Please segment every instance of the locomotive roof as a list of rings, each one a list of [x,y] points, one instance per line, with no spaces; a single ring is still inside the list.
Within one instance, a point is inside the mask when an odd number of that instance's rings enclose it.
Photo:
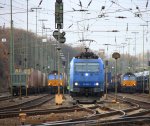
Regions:
[[[143,72],[138,72],[134,74],[138,77],[141,76],[148,76],[149,75],[149,71],[145,71]]]
[[[135,74],[131,72],[128,72],[124,74],[124,76],[127,75],[135,75]]]
[[[92,52],[83,52],[81,53],[74,58],[83,59],[98,59],[98,56]]]
[[[54,74],[54,73],[58,74],[58,71],[56,70],[51,71],[49,74]]]

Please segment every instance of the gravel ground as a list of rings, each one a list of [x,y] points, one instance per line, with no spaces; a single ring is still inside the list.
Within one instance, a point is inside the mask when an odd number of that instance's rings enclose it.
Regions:
[[[53,113],[50,113],[46,115],[27,116],[25,124],[35,124],[39,123],[38,124],[43,122],[54,121],[62,120],[73,119],[81,117],[88,116],[89,114],[90,113],[83,111],[85,112],[80,112],[74,111],[76,112],[65,113],[61,113],[57,114]],[[41,106],[40,109],[57,108],[67,106],[72,106],[71,100],[72,100],[69,95],[65,95],[65,99],[66,98],[63,102],[62,105],[56,105],[54,101],[54,98],[53,100],[48,102]],[[15,117],[17,118],[10,118],[4,119],[0,119],[0,126],[17,126],[21,124],[19,118],[20,117]],[[126,104],[122,103],[114,103],[111,102],[110,103],[111,99],[109,99],[105,102],[104,100],[104,106],[119,110],[127,108],[131,107],[130,106]],[[21,102],[18,98],[17,98],[15,102],[16,103]],[[30,99],[28,98],[23,98],[23,100],[22,101]],[[39,96],[37,96],[32,96],[32,98],[35,98]],[[8,101],[8,102],[4,104],[12,104]],[[105,111],[104,111],[100,113],[105,113]],[[38,108],[34,108],[37,109],[40,107],[36,107]]]
[[[26,122],[30,124],[31,122],[31,124],[35,124],[45,122],[57,121],[64,120],[72,119],[76,119],[80,117],[88,116],[90,114],[88,112],[82,111],[79,112],[75,111],[76,112],[62,113],[56,114],[52,113],[47,115],[41,116],[40,115],[29,117],[27,118]]]
[[[21,125],[20,120],[19,122],[19,117],[17,118],[12,118],[4,119],[0,119],[0,126],[17,126]]]
[[[114,102],[114,99],[109,98],[106,100],[104,100],[104,104],[102,104],[106,107],[116,110],[121,110],[129,108],[131,108],[131,106],[129,104],[121,102]]]

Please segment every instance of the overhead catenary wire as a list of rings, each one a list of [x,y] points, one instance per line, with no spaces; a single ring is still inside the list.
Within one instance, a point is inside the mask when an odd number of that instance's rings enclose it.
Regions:
[[[97,38],[103,37],[102,36],[107,39],[107,36],[103,35],[103,31],[104,27],[107,31],[115,29],[115,24],[117,28],[119,28],[120,33],[117,33],[117,41],[119,42],[118,38],[119,40],[121,38],[119,34],[122,34],[122,36],[126,33],[124,33],[126,26],[127,22],[129,26],[129,32],[134,31],[133,27],[136,27],[140,21],[136,22],[132,21],[135,20],[141,20],[139,19],[134,17],[134,13],[130,13],[133,12],[138,12],[135,7],[137,7],[135,5],[139,6],[140,10],[140,13],[142,13],[143,19],[149,20],[149,3],[147,8],[146,10],[146,2],[148,1],[149,2],[149,0],[140,1],[135,0],[131,0],[134,2],[128,1],[121,2],[119,1],[113,0],[113,3],[109,0],[103,0],[100,2],[93,0],[88,0],[86,3],[84,0],[80,0],[74,1],[73,0],[67,1],[63,0],[65,8],[64,9],[64,17],[65,21],[64,22],[64,27],[66,31],[69,26],[71,26],[69,30],[79,30],[80,38],[81,36],[80,30],[81,32],[83,27],[84,28],[86,33],[85,36],[88,37],[88,36],[92,37],[97,36]],[[48,17],[50,13],[52,18],[50,24],[51,25],[53,25],[54,9],[55,8],[50,8],[45,6],[45,3],[49,0],[44,0],[40,6],[42,5],[43,10],[39,12],[40,16],[38,16],[42,18],[43,14]],[[18,14],[14,14],[14,22],[16,27],[22,27],[21,24],[25,23],[22,18],[18,17],[19,13]],[[127,19],[122,19],[124,20],[117,18],[115,21],[115,17],[114,14],[121,16],[125,12],[128,14]],[[82,8],[88,10],[88,15],[84,13],[82,18],[78,15],[82,14],[80,10],[81,6],[80,1],[82,4]],[[103,5],[104,7],[105,5],[105,10],[102,11],[104,12],[99,14],[105,14],[106,17],[99,18],[98,15],[101,10]],[[14,0],[18,2],[15,6],[20,6],[26,2],[16,0]],[[106,33],[111,36],[110,37],[110,41],[114,39],[114,35],[110,35],[114,33],[109,32],[111,33]],[[35,6],[39,6],[38,5],[41,0],[36,1],[38,2],[34,2],[34,5]],[[4,21],[3,17],[7,20],[7,17],[0,15],[0,17],[2,20],[3,23]],[[14,10],[17,9],[16,11],[20,12],[24,10],[18,9],[14,7]],[[79,20],[79,22],[81,21],[85,23],[78,23],[78,26],[76,25]],[[8,4],[8,2],[4,1],[6,2],[1,2],[4,4]],[[29,4],[29,8],[33,6],[32,4]],[[29,0],[30,3],[33,3],[33,0]],[[122,6],[123,8],[119,7],[121,6],[116,5],[116,3]],[[29,20],[29,24],[31,23],[36,24]],[[2,10],[0,13],[7,12]],[[87,6],[90,2],[90,6],[87,8]],[[72,8],[73,8],[78,11],[73,11]],[[137,31],[141,32],[140,31],[137,26]],[[73,32],[70,34],[78,34],[74,32]],[[94,6],[96,2],[97,6]],[[6,7],[10,7],[5,5],[4,5]],[[125,29],[122,30],[121,27]],[[10,14],[6,14],[6,16],[8,15]],[[77,28],[79,25],[79,29]],[[100,29],[96,29],[96,27],[98,28]],[[32,14],[31,12],[30,17]],[[52,2],[55,3],[55,1]],[[129,5],[129,6],[127,6],[125,5]],[[130,6],[130,5],[134,5],[132,6]],[[132,10],[129,9],[131,8]],[[148,16],[145,15],[147,14]],[[34,15],[33,18],[35,17]]]

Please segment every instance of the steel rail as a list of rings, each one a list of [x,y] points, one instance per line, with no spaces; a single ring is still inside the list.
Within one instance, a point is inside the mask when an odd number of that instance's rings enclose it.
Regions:
[[[36,109],[32,110],[22,110],[21,112],[25,113],[29,116],[38,115],[43,115],[53,113],[60,113],[73,112],[78,111],[76,112],[81,111],[86,111],[92,114],[93,114],[93,111],[91,110],[87,110],[83,108],[79,108],[76,106],[73,106],[69,107],[65,107],[54,109],[46,109],[34,110]],[[21,111],[10,111],[6,112],[1,112],[0,115],[0,119],[4,118],[13,117],[18,117],[18,116],[20,112]]]
[[[116,125],[114,126],[119,126],[121,124],[130,124],[128,123],[132,124],[130,123],[140,122],[140,123],[144,121],[147,121],[149,124],[150,120],[150,117],[134,117],[132,118],[124,118],[113,120],[101,121],[95,120],[91,120],[75,121],[69,121],[71,120],[67,121],[68,120],[64,121],[60,121],[50,122],[39,124],[42,126],[42,125],[45,126],[59,126],[64,125],[62,126],[70,125],[74,126],[73,125],[81,124],[79,125],[83,124],[87,126],[95,126],[99,125],[104,126],[109,126],[107,125],[112,126]]]
[[[15,111],[19,110],[18,111],[21,109],[28,109],[33,107],[38,106],[48,101],[49,100],[53,99],[55,97],[51,97],[51,99],[49,95],[44,95],[44,96],[31,100],[26,102],[15,105],[9,106],[4,107],[0,108],[0,114],[2,112],[3,113],[4,112]]]

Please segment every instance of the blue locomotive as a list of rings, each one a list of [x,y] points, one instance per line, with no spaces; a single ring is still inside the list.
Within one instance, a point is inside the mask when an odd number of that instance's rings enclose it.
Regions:
[[[83,52],[79,55],[75,57],[71,60],[70,67],[70,81],[69,88],[70,94],[76,101],[80,100],[81,96],[86,97],[92,97],[94,101],[98,100],[99,98],[103,96],[104,90],[104,64],[101,58],[97,58],[99,57],[94,54],[94,53],[85,51],[87,52]]]
[[[121,81],[121,92],[133,93],[136,92],[137,80],[135,74],[130,72],[125,73],[123,76],[122,74]]]
[[[146,93],[150,92],[149,91],[149,71],[143,71],[145,72],[140,72],[132,73],[130,72],[120,76],[121,75],[117,76],[117,90],[118,92],[133,93],[143,93],[141,92]],[[108,86],[108,91],[114,92],[115,90],[115,84],[116,84],[115,80],[115,76],[112,76],[111,79],[111,81]]]

